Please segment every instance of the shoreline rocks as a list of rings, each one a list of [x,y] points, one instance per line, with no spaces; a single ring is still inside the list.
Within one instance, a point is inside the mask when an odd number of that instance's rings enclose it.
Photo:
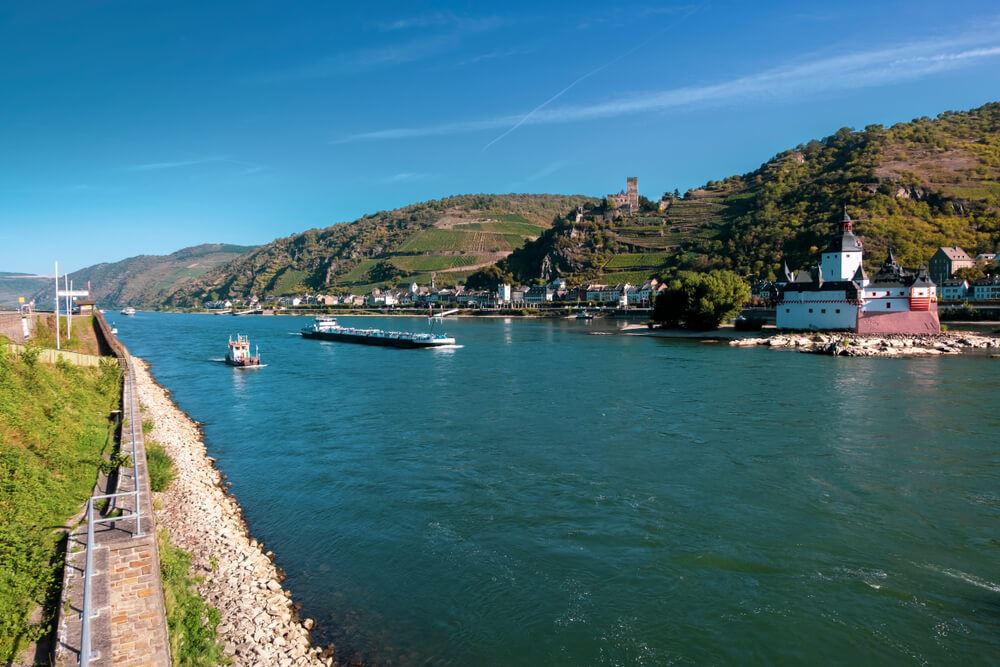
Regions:
[[[192,554],[194,570],[200,578],[198,589],[203,598],[220,612],[218,638],[234,665],[273,665],[277,667],[331,666],[336,664],[333,647],[321,648],[312,644],[310,633],[314,626],[312,619],[300,620],[290,593],[281,586],[283,575],[272,561],[274,555],[249,534],[241,509],[233,497],[228,495],[221,475],[207,455],[200,428],[174,404],[167,391],[155,382],[145,362],[134,357],[138,394],[146,416],[156,424],[149,437],[161,444],[174,461],[176,476],[167,491],[154,494],[156,523],[168,531],[171,542]]]
[[[1000,338],[966,332],[945,333],[924,335],[896,334],[870,335],[840,332],[814,332],[779,334],[767,337],[758,337],[738,339],[730,342],[731,346],[746,347],[766,346],[775,349],[787,349],[801,352],[834,356],[871,357],[899,357],[953,355],[976,350],[989,351],[1000,350]]]

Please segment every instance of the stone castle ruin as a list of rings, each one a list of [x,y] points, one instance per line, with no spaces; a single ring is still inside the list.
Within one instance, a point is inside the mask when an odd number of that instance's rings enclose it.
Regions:
[[[629,215],[635,215],[639,210],[639,196],[637,184],[637,177],[630,175],[627,179],[627,189],[616,194],[611,194],[607,195],[608,202]]]

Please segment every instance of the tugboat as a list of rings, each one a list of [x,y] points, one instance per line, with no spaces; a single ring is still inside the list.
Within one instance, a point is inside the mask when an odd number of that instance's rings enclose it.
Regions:
[[[340,326],[333,316],[320,316],[315,319],[312,325],[301,330],[301,335],[305,338],[370,345],[404,348],[430,348],[455,345],[455,338],[443,334],[386,331],[379,329],[362,329]]]
[[[250,344],[248,336],[243,336],[238,334],[235,342],[230,336],[228,344],[228,350],[225,360],[227,364],[239,368],[262,367],[258,346],[255,356],[250,354]]]
[[[120,312],[124,315],[129,316],[133,316],[136,314],[136,310],[132,307],[129,307],[131,306],[123,308]]]

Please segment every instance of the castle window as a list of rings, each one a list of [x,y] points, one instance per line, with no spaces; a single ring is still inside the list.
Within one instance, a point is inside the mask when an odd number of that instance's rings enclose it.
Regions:
[[[786,313],[790,313],[790,309],[788,308],[786,308]]]
[[[814,312],[812,308],[809,308],[808,311],[809,313],[813,313]]]
[[[889,309],[891,308],[891,302],[887,302],[886,304],[886,308]]]
[[[824,314],[826,313],[826,309],[824,308],[825,309],[821,309],[821,313]]]
[[[835,313],[838,314],[840,314],[841,310],[838,308],[839,309],[835,309]]]

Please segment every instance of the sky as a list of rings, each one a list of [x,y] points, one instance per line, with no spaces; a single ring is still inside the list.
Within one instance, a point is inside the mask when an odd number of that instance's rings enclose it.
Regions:
[[[63,271],[140,254],[163,254],[205,242],[254,244],[415,202],[456,194],[521,192],[602,195],[623,189],[626,175],[638,175],[640,192],[650,197],[755,169],[773,154],[846,126],[886,125],[1000,100],[1000,6],[993,0],[842,2],[504,2],[147,2],[142,0],[49,2],[0,2],[0,271],[51,274],[54,259]]]

